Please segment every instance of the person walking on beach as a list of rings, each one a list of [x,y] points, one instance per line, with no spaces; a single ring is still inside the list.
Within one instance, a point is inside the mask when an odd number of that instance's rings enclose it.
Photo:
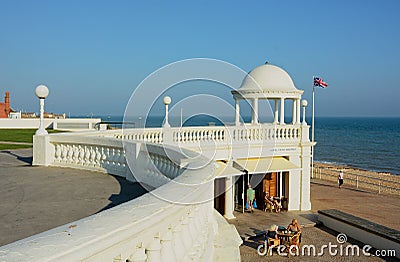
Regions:
[[[343,170],[341,169],[338,176],[338,181],[339,187],[340,189],[343,184]]]
[[[255,190],[253,189],[252,188],[250,184],[249,183],[248,188],[246,194],[247,194],[248,210],[251,212],[253,212],[253,203],[255,199]]]

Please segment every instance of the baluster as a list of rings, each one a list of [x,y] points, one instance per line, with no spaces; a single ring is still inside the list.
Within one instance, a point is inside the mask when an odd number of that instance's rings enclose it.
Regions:
[[[101,148],[97,147],[96,148],[96,157],[95,166],[100,167],[101,165],[101,159],[102,155],[100,151],[101,151]]]
[[[83,147],[85,148],[85,154],[84,161],[84,165],[88,165],[90,160],[90,152],[88,146]]]
[[[192,136],[193,130],[190,130],[187,132],[188,136],[187,142],[192,142]]]
[[[56,144],[55,157],[55,158],[57,162],[62,162],[60,161],[61,159],[61,155],[62,149],[61,151],[61,146],[60,144]]]
[[[68,151],[67,155],[68,163],[73,163],[73,156],[74,150],[73,152],[74,145],[68,145]]]
[[[197,233],[197,229],[195,225],[194,218],[194,210],[192,210],[188,212],[189,224],[189,230],[193,239],[195,240],[198,232]]]
[[[183,258],[186,252],[184,242],[183,244],[182,237],[182,229],[180,225],[176,225],[172,230],[173,238],[172,244],[174,249],[174,252],[177,258]]]
[[[120,170],[122,165],[122,164],[124,160],[124,156],[121,149],[117,149],[117,165]]]
[[[90,149],[90,164],[93,166],[95,166],[95,162],[96,156],[95,149],[94,151],[93,146],[91,146]]]
[[[192,237],[189,231],[189,226],[188,224],[189,222],[187,217],[181,219],[182,233],[181,231],[183,241],[185,246],[185,248],[188,252],[191,248],[193,243]]]
[[[147,258],[147,256],[145,252],[145,250],[142,246],[142,243],[141,246],[136,248],[136,249],[132,256],[131,254],[130,261],[133,262],[145,262]]]
[[[172,232],[172,228],[170,225],[166,233],[162,235],[161,240],[161,255],[162,261],[176,261],[177,259],[176,255],[175,255],[172,242],[173,236]]]
[[[146,249],[147,258],[146,262],[161,262],[161,246],[160,239],[157,235]]]
[[[75,147],[74,146],[74,150],[73,159],[74,163],[76,166],[79,162],[79,155],[81,146],[79,145]]]
[[[61,162],[66,162],[66,158],[65,160],[67,154],[67,150],[64,144],[61,144],[61,149],[62,147],[61,154]]]

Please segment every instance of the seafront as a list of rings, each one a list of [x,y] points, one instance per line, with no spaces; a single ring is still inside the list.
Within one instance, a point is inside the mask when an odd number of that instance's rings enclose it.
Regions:
[[[1,184],[0,197],[2,198],[0,220],[0,244],[3,245],[17,240],[87,216],[118,204],[135,197],[135,191],[141,190],[138,185],[110,175],[89,171],[65,168],[31,166],[32,149],[19,149],[17,150],[3,150],[0,154],[0,168]],[[260,257],[256,251],[257,246],[262,243],[262,238],[256,237],[271,224],[285,225],[289,223],[292,218],[297,218],[303,227],[304,234],[303,243],[316,244],[326,241],[334,242],[337,233],[326,228],[317,226],[316,210],[335,208],[389,227],[400,230],[397,215],[400,211],[399,198],[395,196],[381,195],[354,189],[345,185],[342,189],[337,188],[337,183],[313,179],[311,183],[311,194],[312,210],[305,212],[294,211],[278,214],[256,210],[254,214],[235,212],[236,218],[228,221],[235,225],[239,233],[245,241],[240,250],[243,261],[264,261],[266,257]],[[278,261],[285,259],[274,255],[273,260]],[[382,261],[378,258],[368,258],[368,261]],[[322,260],[328,261],[331,257],[323,257]],[[305,258],[293,258],[299,262]],[[356,259],[352,261],[362,261]]]
[[[273,256],[267,258],[257,254],[257,247],[262,244],[264,240],[261,234],[269,225],[274,224],[285,226],[289,224],[292,218],[298,219],[299,223],[303,228],[302,244],[314,245],[318,247],[329,242],[337,244],[336,237],[338,233],[318,224],[316,211],[327,209],[338,209],[348,213],[371,221],[394,229],[400,230],[400,225],[398,222],[398,215],[400,212],[400,198],[395,196],[379,195],[346,187],[339,189],[335,183],[314,179],[311,183],[311,194],[312,210],[309,212],[283,212],[280,214],[265,212],[257,210],[252,214],[235,212],[236,218],[229,222],[235,225],[244,242],[240,249],[242,261],[246,262],[257,261],[288,261],[288,257],[281,257],[275,252]],[[291,257],[289,261],[332,261],[333,258],[336,261],[378,261],[385,261],[384,259],[376,257],[332,257],[326,252],[322,257]],[[349,238],[348,243],[359,245],[361,248],[364,244]],[[397,261],[394,257],[386,260],[387,261]]]

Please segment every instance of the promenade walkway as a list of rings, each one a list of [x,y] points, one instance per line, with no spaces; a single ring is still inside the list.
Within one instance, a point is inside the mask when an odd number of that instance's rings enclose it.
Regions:
[[[336,237],[338,233],[331,230],[323,226],[316,224],[317,220],[316,211],[318,210],[334,208],[372,221],[398,230],[400,229],[400,224],[398,221],[398,215],[400,211],[400,198],[393,196],[385,196],[344,187],[340,189],[333,183],[317,180],[312,180],[311,185],[311,192],[312,212],[283,212],[280,214],[265,212],[257,210],[253,213],[245,213],[235,212],[236,219],[228,221],[235,225],[239,233],[244,240],[244,244],[240,248],[242,261],[334,261],[398,261],[394,258],[386,258],[358,256],[360,257],[331,256],[327,251],[323,256],[308,256],[290,257],[281,257],[275,252],[273,257],[264,257],[257,254],[257,248],[264,240],[260,233],[272,224],[287,226],[292,218],[298,219],[299,223],[303,227],[302,244],[314,245],[318,248],[327,243],[337,244]],[[361,248],[365,245],[349,238],[347,243],[343,244],[345,246],[348,244],[357,244]]]
[[[32,160],[32,148],[28,149],[8,150],[0,150],[0,246],[85,217],[132,199],[144,193],[144,189],[139,184],[129,182],[123,179],[102,173],[65,168],[31,166]]]
[[[0,150],[0,246],[29,236],[82,218],[136,197],[145,192],[138,184],[128,182],[122,179],[101,173],[65,168],[31,166],[32,158],[32,149]],[[334,208],[375,222],[395,229],[400,230],[400,224],[397,217],[400,211],[400,198],[359,191],[352,188],[345,188],[339,189],[336,184],[318,180],[312,180],[311,191],[312,210],[308,212],[284,212],[280,214],[265,212],[257,210],[253,213],[245,213],[235,212],[236,219],[228,221],[235,225],[239,233],[245,240],[240,249],[243,261],[333,261],[384,261],[377,257],[332,257],[326,252],[322,257],[281,257],[276,254],[272,257],[263,257],[257,254],[257,247],[264,242],[261,234],[269,225],[274,224],[286,226],[292,218],[296,218],[303,227],[302,244],[312,244],[318,247],[329,242],[337,245],[336,238],[337,233],[316,224],[317,219],[316,210]],[[349,238],[348,243],[357,244],[362,248],[362,244]],[[396,259],[386,259],[391,262]]]

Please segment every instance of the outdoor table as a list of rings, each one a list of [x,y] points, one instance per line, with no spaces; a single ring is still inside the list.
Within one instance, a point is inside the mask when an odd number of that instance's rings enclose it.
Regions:
[[[280,239],[282,244],[289,244],[292,237],[296,235],[298,233],[296,232],[278,232],[277,234],[279,239]]]

